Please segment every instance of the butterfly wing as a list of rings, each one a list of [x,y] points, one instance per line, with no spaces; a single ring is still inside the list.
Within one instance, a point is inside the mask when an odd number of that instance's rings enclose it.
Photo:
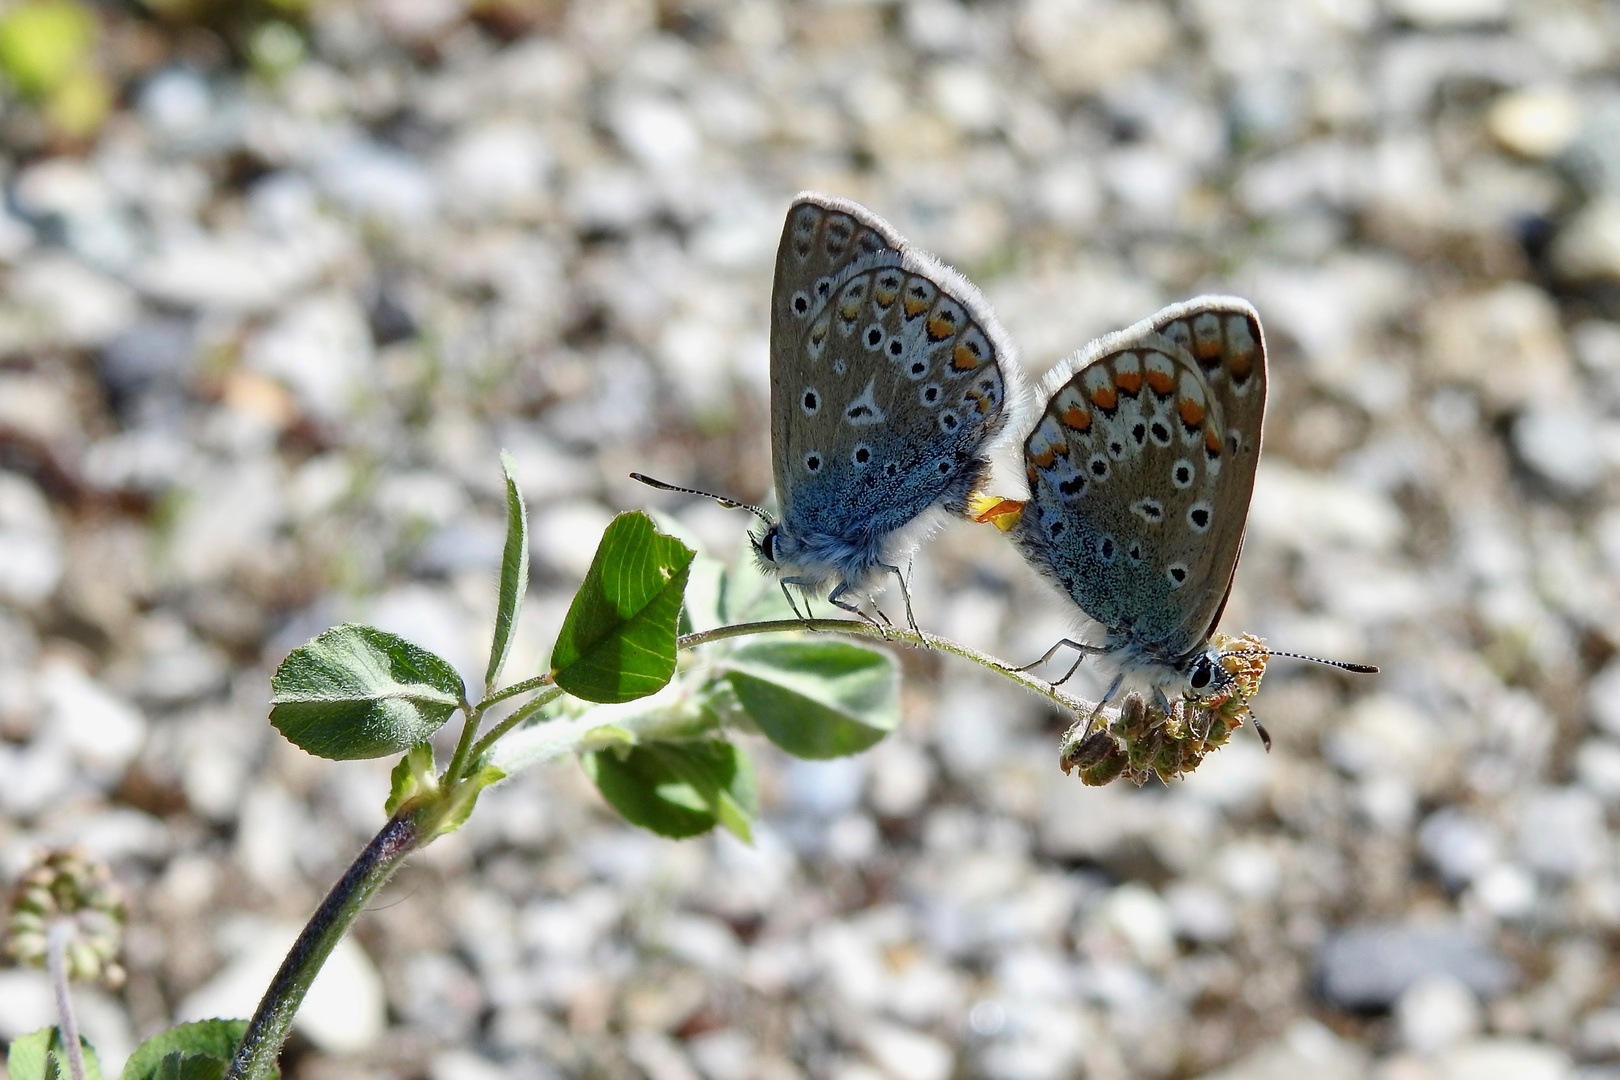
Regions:
[[[870,548],[938,503],[959,509],[987,468],[986,452],[1010,419],[1009,399],[1016,393],[1009,342],[977,290],[961,276],[910,245],[882,219],[850,201],[809,193],[799,196],[789,210],[777,258],[772,304],[771,351],[773,468],[785,528],[800,537],[819,536]]]
[[[1094,343],[1049,378],[1046,405],[1023,445],[1031,497],[1014,536],[1032,562],[1057,581],[1085,613],[1125,640],[1167,661],[1201,647],[1224,605],[1240,550],[1259,452],[1266,383],[1263,340],[1257,315],[1245,301],[1224,297],[1202,297],[1163,310],[1146,321]]]

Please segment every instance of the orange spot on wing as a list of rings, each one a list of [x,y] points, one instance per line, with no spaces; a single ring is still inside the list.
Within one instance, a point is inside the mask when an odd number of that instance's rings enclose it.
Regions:
[[[1055,449],[1052,445],[1048,445],[1039,453],[1032,453],[1029,457],[1029,461],[1036,467],[1043,469],[1049,468],[1055,463]]]
[[[957,370],[966,371],[973,370],[978,367],[981,361],[979,357],[975,355],[971,349],[964,345],[958,345],[954,351],[953,358],[953,365]]]
[[[956,322],[945,314],[937,313],[929,317],[926,326],[927,335],[931,341],[940,341],[952,335],[956,329]]]
[[[1134,396],[1139,392],[1142,384],[1142,377],[1140,372],[1132,371],[1122,371],[1114,373],[1113,382],[1117,388],[1127,394]]]
[[[1112,411],[1117,407],[1118,401],[1117,391],[1111,386],[1101,386],[1091,392],[1090,399],[1094,405],[1105,411]]]
[[[1222,350],[1221,341],[1217,338],[1212,337],[1208,338],[1201,338],[1195,341],[1195,355],[1201,360],[1212,360],[1218,358]]]
[[[1229,360],[1228,366],[1233,376],[1241,380],[1249,375],[1253,368],[1253,352],[1243,352],[1232,355]]]
[[[1218,456],[1220,452],[1220,439],[1218,434],[1211,428],[1205,430],[1205,441],[1206,451],[1212,456]]]
[[[1150,369],[1146,376],[1147,383],[1154,392],[1162,396],[1170,393],[1174,386],[1174,380],[1169,373]]]
[[[1037,474],[1036,469],[1033,465],[1029,465],[1026,469],[1026,474],[1029,485],[1033,491],[1037,478]]]
[[[1060,418],[1063,424],[1073,430],[1081,432],[1087,431],[1091,425],[1092,421],[1090,413],[1077,405],[1073,405],[1063,411]]]
[[[977,390],[968,390],[964,396],[968,399],[973,401],[977,410],[980,414],[984,414],[988,412],[992,404],[990,398]]]
[[[913,318],[925,311],[928,305],[926,299],[920,299],[908,293],[903,302],[903,307],[906,318]]]
[[[1197,402],[1189,398],[1183,398],[1179,401],[1178,409],[1181,420],[1188,428],[1195,428],[1202,423],[1205,413],[1203,407]]]

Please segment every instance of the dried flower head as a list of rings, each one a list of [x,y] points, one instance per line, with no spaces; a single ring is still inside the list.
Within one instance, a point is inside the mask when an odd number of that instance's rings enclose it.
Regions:
[[[1173,702],[1169,714],[1133,693],[1126,696],[1114,718],[1100,730],[1088,734],[1072,729],[1064,741],[1059,762],[1065,774],[1077,770],[1083,783],[1100,787],[1123,775],[1139,786],[1152,775],[1165,782],[1193,771],[1210,751],[1224,745],[1248,713],[1249,704],[1258,691],[1268,658],[1261,639],[1249,634],[1235,639],[1217,633],[1211,641],[1222,652],[1221,664],[1232,677],[1216,694],[1202,699]]]
[[[69,979],[100,982],[112,989],[122,984],[124,972],[117,962],[126,915],[125,903],[106,866],[79,849],[60,849],[43,852],[23,875],[13,893],[5,930],[4,953],[17,962],[45,967],[51,927],[65,921],[72,927],[64,955]]]

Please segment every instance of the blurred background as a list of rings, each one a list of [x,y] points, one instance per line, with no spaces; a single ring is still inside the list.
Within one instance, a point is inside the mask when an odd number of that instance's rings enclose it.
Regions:
[[[1620,4],[1590,0],[1064,0],[805,3],[707,0],[8,0],[0,25],[0,869],[12,877],[40,843],[78,842],[109,861],[134,900],[122,992],[81,994],[85,1026],[110,1067],[171,1018],[248,1013],[296,928],[381,819],[389,762],[328,764],[293,750],[266,724],[269,673],[290,648],[341,619],[373,621],[482,673],[503,526],[498,449],[511,449],[532,508],[536,576],[511,673],[537,670],[609,515],[645,505],[674,512],[722,558],[738,550],[747,515],[651,493],[625,478],[632,467],[757,501],[770,493],[766,308],[774,249],[789,198],[810,186],[861,200],[980,283],[1036,375],[1091,338],[1204,289],[1237,292],[1258,304],[1272,344],[1272,403],[1245,555],[1224,625],[1288,648],[1384,665],[1372,679],[1275,661],[1257,707],[1277,741],[1269,757],[1245,731],[1182,784],[1086,789],[1056,768],[1063,718],[967,665],[907,652],[904,729],[858,760],[793,763],[755,739],[766,813],[751,850],[724,835],[675,844],[619,824],[570,762],[489,791],[468,827],[414,859],[330,966],[286,1059],[292,1077],[922,1080],[1219,1077],[1223,1080],[1613,1080],[1620,1075],[1620,848],[1620,105]],[[922,626],[1023,663],[1072,627],[1072,609],[1044,590],[994,529],[955,523],[923,551],[913,589]],[[51,1022],[41,976],[0,969],[0,1040]]]

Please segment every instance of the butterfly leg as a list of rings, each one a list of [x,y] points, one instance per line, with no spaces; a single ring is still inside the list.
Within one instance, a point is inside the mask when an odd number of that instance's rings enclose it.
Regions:
[[[1011,669],[1020,673],[1027,672],[1046,663],[1061,649],[1065,647],[1072,648],[1079,654],[1075,662],[1062,678],[1051,684],[1055,686],[1060,685],[1073,676],[1081,662],[1089,655],[1097,655],[1108,651],[1102,648],[1064,638],[1060,640],[1038,659],[1030,664]]]
[[[1105,705],[1110,702],[1123,684],[1124,676],[1122,672],[1115,677],[1105,694],[1101,697],[1089,716],[1088,716],[1082,738],[1089,736]]]
[[[922,645],[926,648],[931,648],[932,646],[925,632],[920,629],[914,615],[908,585],[905,575],[897,565],[879,564],[879,568],[893,573],[898,581],[905,606],[909,627],[921,640]]]
[[[841,598],[847,592],[852,591],[847,582],[841,582],[828,597],[829,602],[838,607],[855,615],[868,624],[879,631],[880,635],[887,641],[888,635],[887,630],[882,623],[867,613],[857,604],[853,604]]]
[[[780,579],[779,584],[785,598],[796,618],[805,623],[809,624],[809,603],[808,596],[806,596],[806,613],[801,613],[788,588],[789,584],[802,585],[799,580],[790,578]],[[807,629],[813,629],[807,625]]]

